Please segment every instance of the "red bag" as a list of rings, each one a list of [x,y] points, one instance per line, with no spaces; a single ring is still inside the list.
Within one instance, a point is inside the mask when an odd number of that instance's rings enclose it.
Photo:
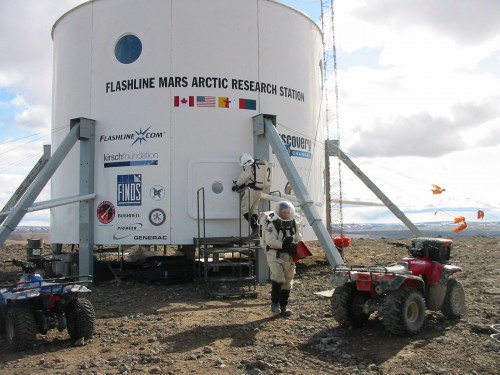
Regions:
[[[297,255],[293,257],[293,261],[296,262],[297,262],[301,259],[303,259],[309,256],[311,256],[313,255],[308,246],[305,242],[301,241],[300,240],[297,244],[296,248],[297,250]]]

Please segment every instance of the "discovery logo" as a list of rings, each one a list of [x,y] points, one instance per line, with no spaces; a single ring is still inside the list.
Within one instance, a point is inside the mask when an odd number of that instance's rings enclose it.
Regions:
[[[304,137],[295,136],[282,133],[284,134],[280,134],[280,137],[285,146],[288,151],[290,156],[300,157],[305,158],[312,159],[312,154],[311,150],[312,148],[312,143],[311,139],[308,139]]]

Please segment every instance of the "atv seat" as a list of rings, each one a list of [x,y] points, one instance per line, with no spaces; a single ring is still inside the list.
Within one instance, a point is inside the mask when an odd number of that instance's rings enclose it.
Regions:
[[[408,263],[404,262],[400,262],[384,267],[385,271],[388,272],[398,274],[405,274],[409,273],[408,267]]]

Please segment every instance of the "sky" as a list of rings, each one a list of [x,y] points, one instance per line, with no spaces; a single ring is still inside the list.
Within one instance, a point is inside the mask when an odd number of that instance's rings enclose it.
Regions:
[[[325,37],[327,46],[335,45],[337,70],[335,75],[331,59],[328,83],[329,103],[333,103],[330,130],[340,141],[341,150],[415,223],[437,221],[453,222],[455,217],[464,216],[469,222],[477,220],[477,210],[485,211],[483,222],[500,221],[500,68],[500,0],[334,0],[334,45],[330,32]],[[52,52],[51,27],[61,15],[84,1],[80,0],[0,0],[0,197],[0,207],[4,205],[42,154],[43,144],[50,144],[52,92]],[[378,203],[376,196],[344,165],[332,158],[333,198],[337,197],[340,180],[344,199]],[[342,204],[343,223],[395,223],[399,220],[385,207],[354,206]],[[298,9],[320,24],[321,4],[319,0],[280,1]],[[28,214],[20,225],[48,225],[48,210]],[[432,195],[432,183],[445,189],[442,194]],[[44,189],[38,201],[50,200],[49,189]],[[340,207],[334,205],[333,220],[337,219]]]

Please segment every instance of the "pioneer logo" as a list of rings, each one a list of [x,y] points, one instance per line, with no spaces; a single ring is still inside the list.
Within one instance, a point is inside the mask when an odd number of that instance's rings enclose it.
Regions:
[[[132,223],[128,225],[121,225],[116,228],[116,232],[113,236],[114,241],[115,240],[120,240],[128,237],[139,231],[142,231],[143,227],[143,223]]]

